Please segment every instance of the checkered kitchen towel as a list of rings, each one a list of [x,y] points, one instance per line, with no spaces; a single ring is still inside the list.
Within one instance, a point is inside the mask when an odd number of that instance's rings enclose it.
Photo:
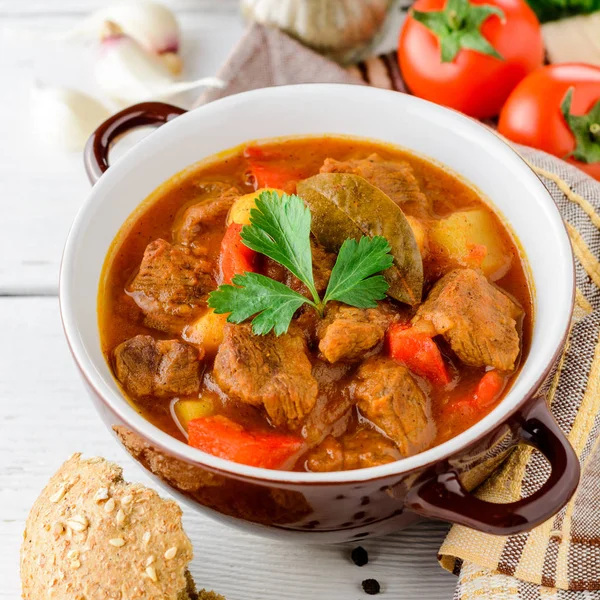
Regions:
[[[521,153],[546,184],[567,224],[576,259],[577,291],[575,315],[568,343],[548,392],[553,414],[580,457],[583,476],[578,492],[558,515],[529,533],[503,537],[490,536],[457,525],[452,528],[440,551],[440,564],[459,576],[455,600],[491,598],[503,600],[529,599],[600,600],[600,402],[600,184],[565,162],[535,150],[519,147]],[[394,56],[375,57],[348,71],[314,53],[278,31],[254,25],[248,31],[218,75],[227,83],[224,89],[207,91],[200,103],[245,90],[276,85],[311,82],[330,82],[368,84],[404,91]],[[542,456],[528,447],[519,447],[501,469],[478,489],[477,495],[489,501],[510,502],[528,495],[539,487],[549,472]]]

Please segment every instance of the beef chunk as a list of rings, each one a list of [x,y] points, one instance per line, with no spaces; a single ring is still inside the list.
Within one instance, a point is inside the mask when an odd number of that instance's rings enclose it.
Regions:
[[[405,161],[386,161],[376,154],[372,154],[364,159],[358,159],[346,161],[338,161],[330,158],[326,159],[320,170],[321,173],[348,173],[360,176],[385,193],[395,202],[410,213],[418,215],[426,213],[429,206],[427,198],[421,191],[411,166]]]
[[[209,262],[192,254],[186,247],[174,246],[160,238],[150,243],[145,250],[139,271],[131,283],[127,291],[146,315],[146,325],[172,333],[178,333],[188,318],[194,315],[199,307],[204,306],[207,294],[217,286],[210,273],[212,266]]]
[[[344,464],[344,452],[341,442],[332,436],[328,436],[314,449],[310,452],[307,458],[306,465],[308,469],[313,472],[326,472],[343,470]]]
[[[147,335],[137,335],[116,347],[114,351],[115,371],[118,379],[129,393],[135,396],[153,396],[161,398],[197,394],[200,387],[199,369],[201,356],[196,348],[175,340],[157,340]]]
[[[328,284],[332,269],[335,263],[336,255],[328,252],[320,245],[316,241],[311,239],[311,244],[314,282],[318,293],[324,293]],[[269,277],[275,280],[283,283],[292,289],[312,300],[313,298],[307,287],[284,267],[271,259],[265,257],[264,264],[264,274]]]
[[[305,305],[300,308],[294,322],[297,327],[302,333],[306,340],[309,348],[311,351],[315,350],[318,343],[317,330],[321,320],[320,316],[312,306]]]
[[[318,385],[312,374],[312,367],[307,355],[306,343],[302,335],[295,330],[277,337],[273,333],[263,336],[253,335],[250,324],[235,325],[227,324],[224,331],[224,338],[215,359],[214,369],[215,379],[223,391],[232,397],[255,406],[263,406],[273,423],[278,426],[286,424],[292,428],[311,411],[317,399]]]
[[[309,470],[315,472],[324,472],[365,468],[388,463],[403,458],[394,443],[378,432],[367,426],[361,426],[354,432],[345,434],[340,438],[329,436],[317,447],[309,453],[306,464]]]
[[[201,184],[202,201],[188,207],[177,221],[174,230],[174,239],[183,244],[189,245],[195,242],[207,227],[224,222],[226,216],[233,203],[240,194],[238,188],[220,182]]]
[[[381,303],[376,309],[361,309],[335,303],[327,312],[325,319],[320,324],[317,331],[319,339],[319,349],[324,358],[331,363],[340,361],[351,362],[363,359],[366,353],[374,349],[383,341],[387,328],[397,315],[385,304]]]
[[[395,442],[403,456],[413,455],[429,447],[434,439],[436,432],[429,401],[406,367],[388,358],[377,357],[365,361],[358,370],[353,388],[353,393],[362,414],[380,428]]]
[[[323,441],[328,435],[339,436],[345,432],[348,427],[354,408],[355,402],[349,393],[348,386],[343,384],[354,369],[354,365],[344,363],[330,364],[324,361],[315,361],[313,366],[312,373],[318,383],[319,395],[313,409],[304,422],[302,433],[308,445],[312,448]]]
[[[515,363],[520,351],[520,344],[517,323],[523,311],[508,297],[497,288],[488,282],[485,276],[472,269],[457,269],[448,273],[435,284],[414,318],[415,323],[427,322],[432,325],[436,333],[443,335],[460,360],[467,365],[478,366],[490,366],[507,371],[515,368]]]

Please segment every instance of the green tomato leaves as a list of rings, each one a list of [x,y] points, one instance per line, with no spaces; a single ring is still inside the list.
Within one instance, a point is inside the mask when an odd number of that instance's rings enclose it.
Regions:
[[[504,20],[505,16],[503,11],[499,8],[490,4],[478,5],[472,4],[466,0],[448,0],[444,9],[440,11],[411,11],[411,16],[434,33],[439,40],[441,49],[441,63],[452,62],[461,49],[469,49],[502,60],[504,59],[481,33],[481,26],[490,16],[495,15]]]
[[[597,101],[587,114],[579,116],[571,114],[571,106],[574,89],[572,86],[567,92],[561,104],[561,111],[565,120],[575,139],[576,147],[568,156],[583,163],[591,163],[600,162],[600,101]]]

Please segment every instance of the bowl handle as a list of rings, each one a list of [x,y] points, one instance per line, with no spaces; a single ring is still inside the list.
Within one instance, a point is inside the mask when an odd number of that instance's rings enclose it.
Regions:
[[[580,475],[580,467],[578,457],[551,414],[544,398],[536,398],[529,405],[527,412],[518,416],[515,432],[522,442],[540,450],[551,464],[551,474],[541,488],[528,497],[511,503],[502,504],[486,502],[475,497],[462,486],[455,471],[449,470],[421,480],[410,489],[405,500],[406,508],[425,517],[439,519],[466,526],[489,534],[509,535],[529,530],[544,522],[558,512],[569,500],[577,488]]]
[[[139,127],[151,125],[159,126],[188,111],[175,106],[158,102],[145,102],[128,107],[112,116],[100,125],[92,134],[88,140],[84,152],[84,163],[87,175],[92,185],[96,183],[103,173],[109,168],[108,157],[110,147],[117,137]]]

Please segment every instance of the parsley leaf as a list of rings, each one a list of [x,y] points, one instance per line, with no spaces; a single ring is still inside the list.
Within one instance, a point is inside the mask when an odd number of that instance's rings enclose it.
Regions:
[[[376,274],[391,267],[393,260],[387,240],[383,236],[368,237],[364,236],[358,241],[349,239],[342,243],[323,301],[319,296],[314,283],[310,237],[311,213],[299,196],[284,194],[280,197],[276,192],[262,192],[250,214],[250,225],[242,227],[241,236],[244,245],[271,258],[285,267],[306,285],[314,299],[310,300],[281,283],[261,274],[248,272],[233,276],[232,285],[222,285],[208,296],[208,305],[218,314],[228,314],[227,322],[240,323],[252,317],[252,329],[255,334],[264,335],[273,330],[277,336],[286,333],[295,312],[304,304],[310,305],[322,315],[326,302],[337,300],[359,308],[376,307],[376,301],[384,298],[389,285],[383,276]]]
[[[275,333],[279,335],[286,332],[294,314],[308,299],[283,284],[260,274],[247,272],[243,275],[235,275],[232,280],[233,285],[221,285],[218,290],[210,294],[208,304],[218,314],[230,313],[227,322],[240,323],[255,315],[253,322],[253,333],[260,335],[265,334],[274,329]]]
[[[335,300],[360,308],[370,308],[376,306],[376,300],[384,299],[388,286],[383,276],[376,274],[392,266],[393,258],[389,253],[391,249],[389,244],[384,237],[378,236],[371,238],[364,236],[357,242],[353,239],[345,240],[341,247],[331,275],[323,303]]]
[[[310,243],[310,234],[311,216],[310,211],[297,196],[284,194],[280,197],[276,192],[266,191],[261,193],[256,202],[256,208],[251,209],[250,216],[251,225],[243,228],[241,234],[242,241],[249,248],[267,256],[285,267],[306,285],[314,299],[318,303],[319,297],[314,284]]]

